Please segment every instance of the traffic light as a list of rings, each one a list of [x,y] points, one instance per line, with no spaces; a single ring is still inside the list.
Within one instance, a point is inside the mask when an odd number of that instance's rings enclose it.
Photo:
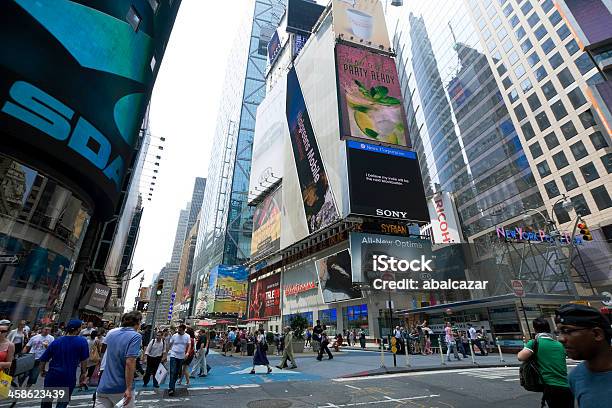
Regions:
[[[164,279],[160,279],[159,281],[158,279],[156,291],[156,295],[159,296],[162,294],[164,282]]]
[[[581,223],[579,223],[577,227],[578,227],[582,236],[584,241],[590,241],[594,240],[589,229],[585,221]]]

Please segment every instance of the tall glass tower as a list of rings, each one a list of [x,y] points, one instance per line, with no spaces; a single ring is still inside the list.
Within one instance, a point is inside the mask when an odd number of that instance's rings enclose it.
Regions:
[[[238,33],[228,61],[223,95],[220,104],[202,211],[202,220],[198,234],[194,263],[194,274],[198,292],[212,267],[220,264],[233,265],[244,263],[249,258],[252,227],[252,210],[247,204],[252,148],[257,108],[265,95],[265,73],[267,62],[267,45],[284,12],[286,0],[250,0],[248,8],[250,24],[242,24],[243,30]]]

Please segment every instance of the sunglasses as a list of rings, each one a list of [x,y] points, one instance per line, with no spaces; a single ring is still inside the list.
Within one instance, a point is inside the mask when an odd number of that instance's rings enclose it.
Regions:
[[[586,330],[590,330],[592,328],[583,327],[585,328],[563,328],[556,331],[555,330],[555,335],[559,336],[560,335],[570,335],[575,332]]]

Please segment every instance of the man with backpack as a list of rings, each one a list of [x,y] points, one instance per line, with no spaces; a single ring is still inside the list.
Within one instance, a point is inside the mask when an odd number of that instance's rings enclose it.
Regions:
[[[539,377],[540,386],[533,389],[530,387],[524,387],[530,391],[543,391],[543,399],[549,408],[570,408],[574,407],[574,401],[572,393],[569,388],[567,377],[566,352],[564,346],[552,336],[549,323],[544,317],[539,317],[533,320],[533,327],[536,333],[536,337],[528,342],[523,349],[519,352],[517,356],[520,361],[525,362],[531,359],[535,359],[539,374],[534,374]],[[533,382],[533,379],[527,379],[527,382]],[[528,375],[527,371],[523,370],[524,375]]]

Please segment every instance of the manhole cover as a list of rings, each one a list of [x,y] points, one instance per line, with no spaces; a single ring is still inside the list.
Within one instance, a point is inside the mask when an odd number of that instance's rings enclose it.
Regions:
[[[292,405],[292,401],[281,399],[266,399],[262,400],[251,401],[247,403],[247,408],[288,408]]]

